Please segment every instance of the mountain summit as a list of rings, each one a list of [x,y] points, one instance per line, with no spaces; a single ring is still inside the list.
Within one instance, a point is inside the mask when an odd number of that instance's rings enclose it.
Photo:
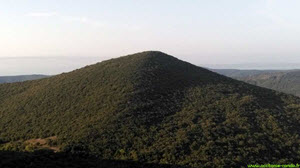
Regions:
[[[103,159],[134,160],[141,162],[161,163],[183,165],[194,167],[212,167],[225,166],[234,167],[248,164],[271,163],[293,163],[300,160],[299,147],[300,113],[300,98],[280,93],[241,82],[193,65],[163,53],[150,51],[139,53],[105,61],[70,72],[40,80],[0,85],[0,140],[2,148],[32,139],[41,138],[57,137],[56,142],[63,152],[81,152],[96,155]],[[22,150],[19,144],[18,149]]]

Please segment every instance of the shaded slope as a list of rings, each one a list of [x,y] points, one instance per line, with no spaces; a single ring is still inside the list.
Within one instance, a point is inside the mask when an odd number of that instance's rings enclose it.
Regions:
[[[150,164],[141,163],[137,162],[133,162],[117,160],[101,160],[95,157],[86,155],[81,155],[61,153],[54,153],[50,151],[36,151],[32,153],[26,152],[20,152],[0,151],[0,167],[6,167],[10,168],[14,167],[31,168],[64,168],[68,167],[77,168],[187,168],[187,167],[172,165]]]
[[[197,167],[238,166],[250,163],[289,163],[299,160],[300,100],[295,97],[254,86],[225,77],[182,61],[160,52],[145,52],[106,61],[68,73],[36,81],[20,83],[0,85],[0,136],[5,143],[2,148],[7,149],[15,145],[12,141],[57,136],[63,151],[75,153],[80,152],[94,154],[104,159],[114,159],[137,160],[141,162],[147,162],[186,165]]]

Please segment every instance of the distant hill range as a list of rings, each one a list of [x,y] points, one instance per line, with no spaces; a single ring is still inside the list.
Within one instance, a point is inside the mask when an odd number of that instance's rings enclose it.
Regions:
[[[76,157],[93,155],[104,160],[127,161],[155,164],[157,168],[166,164],[173,166],[186,166],[194,168],[205,167],[247,167],[247,164],[262,164],[266,163],[286,164],[297,163],[300,159],[300,98],[295,96],[256,86],[227,77],[178,59],[172,56],[159,52],[149,51],[126,56],[105,61],[73,71],[44,79],[0,85],[0,150],[3,150],[4,162],[13,158],[12,164],[26,162],[31,165],[40,165],[40,159],[27,153],[9,153],[13,151],[23,152],[27,151],[31,152],[43,148],[56,151],[57,155],[47,154],[41,159],[56,164],[56,158],[70,158],[69,154],[74,155],[80,162],[85,157]],[[4,163],[1,167],[14,167]],[[127,165],[123,167],[133,168],[134,166]]]
[[[0,76],[0,83],[8,83],[21,82],[31,80],[33,80],[45,78],[50,76],[42,75],[21,75],[19,76]]]
[[[212,71],[216,72],[223,75],[236,79],[252,84],[263,87],[279,91],[290,94],[293,94],[297,96],[300,96],[300,70],[245,70],[225,69],[213,69]]]

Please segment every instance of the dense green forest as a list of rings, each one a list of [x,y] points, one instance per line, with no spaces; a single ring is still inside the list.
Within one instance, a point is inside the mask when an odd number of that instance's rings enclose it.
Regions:
[[[39,151],[29,152],[3,151],[0,151],[0,168],[10,168],[14,167],[27,168],[67,168],[65,167],[72,168],[188,168],[184,166],[169,165],[163,164],[150,164],[137,162],[133,161],[111,160],[102,160],[94,156],[78,154],[65,153],[61,152],[59,153],[55,153],[50,150],[37,150]]]
[[[284,164],[297,163],[300,159],[299,137],[300,123],[300,98],[255,86],[229,78],[196,66],[160,52],[143,52],[101,62],[72,72],[33,81],[0,85],[0,149],[4,151],[15,151],[27,154],[41,148],[57,147],[62,154],[83,155],[93,156],[105,160],[117,160],[132,161],[142,163],[165,164],[195,167],[240,167],[249,164],[258,164],[271,163]],[[48,141],[41,145],[41,140]]]
[[[32,80],[40,79],[48,77],[49,76],[43,75],[21,75],[19,76],[0,76],[0,83],[6,83],[21,82],[25,81]]]
[[[232,78],[247,82],[248,83],[267,88],[279,91],[286,93],[295,95],[300,97],[300,70],[240,70],[220,69],[216,69],[212,71],[214,71]]]

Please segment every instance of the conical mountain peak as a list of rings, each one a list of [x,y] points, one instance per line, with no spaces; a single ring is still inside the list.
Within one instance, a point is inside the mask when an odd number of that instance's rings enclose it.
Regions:
[[[85,152],[99,156],[104,159],[130,160],[137,159],[144,162],[161,163],[168,163],[198,167],[240,167],[252,163],[294,163],[300,160],[299,132],[300,128],[300,99],[293,96],[254,86],[225,77],[157,51],[148,51],[109,60],[105,61],[71,72],[36,81],[0,85],[0,142],[7,142],[11,145],[16,145],[33,138],[57,137],[58,143],[62,150],[74,152]],[[21,145],[15,148],[20,149],[25,145]]]

